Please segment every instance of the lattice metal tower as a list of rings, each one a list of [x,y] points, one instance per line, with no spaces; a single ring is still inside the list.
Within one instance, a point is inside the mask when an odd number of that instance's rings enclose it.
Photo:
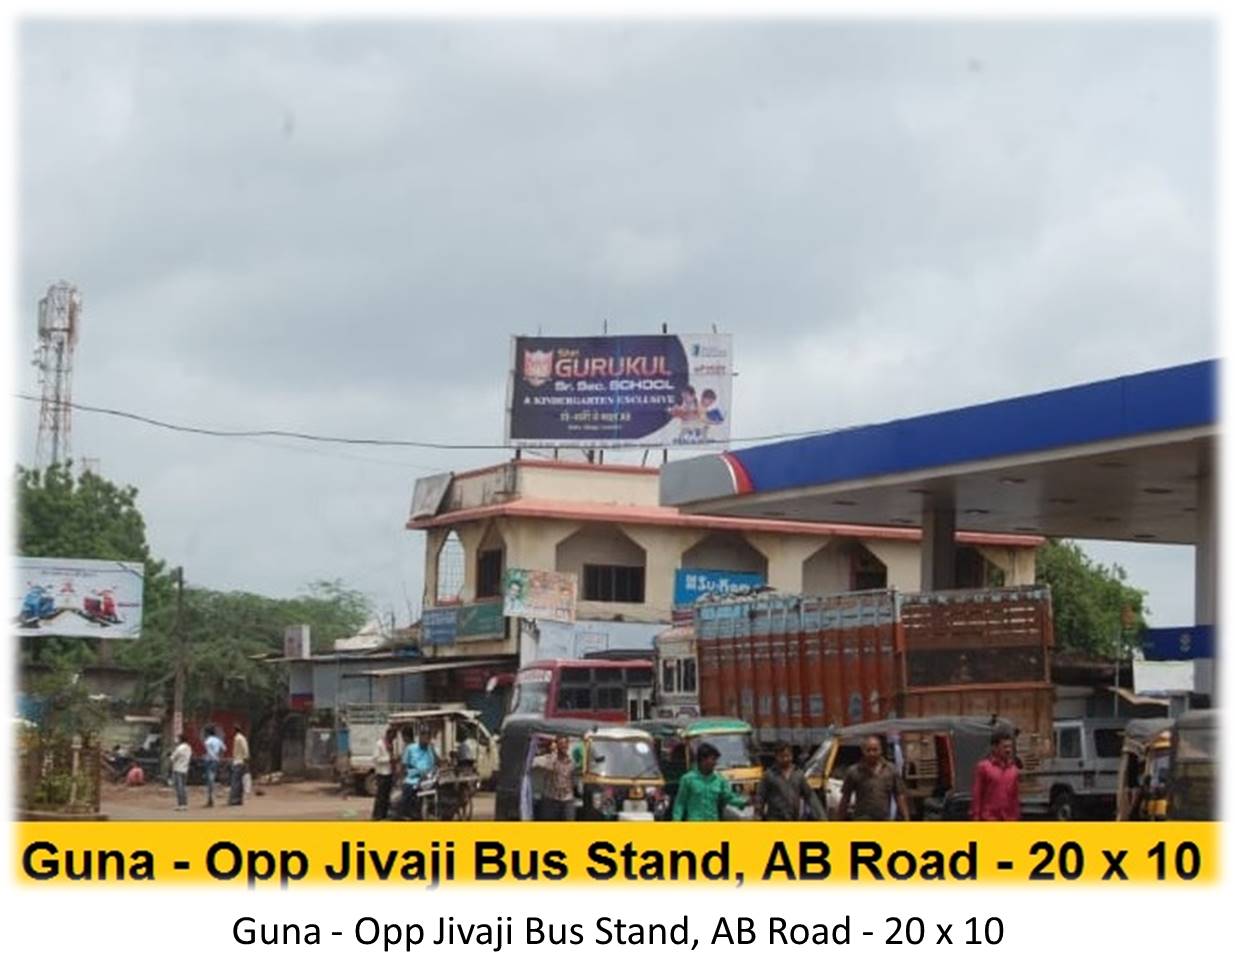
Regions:
[[[71,388],[74,353],[77,341],[81,309],[80,296],[75,286],[65,281],[58,281],[50,286],[45,297],[39,302],[38,319],[38,340],[32,363],[39,369],[41,394],[38,436],[36,446],[36,460],[39,467],[67,460],[70,454],[71,420]]]

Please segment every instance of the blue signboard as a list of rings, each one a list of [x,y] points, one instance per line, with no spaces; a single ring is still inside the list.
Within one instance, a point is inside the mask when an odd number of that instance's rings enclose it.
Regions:
[[[1198,626],[1146,629],[1142,635],[1141,642],[1142,652],[1147,660],[1162,661],[1208,659],[1214,657],[1215,645],[1214,627],[1209,625]]]
[[[674,606],[689,606],[705,595],[713,597],[747,594],[765,586],[765,578],[759,573],[693,569],[680,569],[675,572],[674,595]]]
[[[421,621],[421,644],[426,645],[449,645],[455,643],[457,631],[458,607],[424,608]]]
[[[705,444],[728,441],[731,385],[731,336],[730,335],[613,335],[586,337],[515,337],[508,430],[509,443],[520,446],[578,443],[596,446]]]

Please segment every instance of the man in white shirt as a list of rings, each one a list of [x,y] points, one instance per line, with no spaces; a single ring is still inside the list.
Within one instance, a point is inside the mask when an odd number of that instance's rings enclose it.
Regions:
[[[225,745],[222,739],[218,737],[214,726],[207,726],[204,744],[206,755],[204,767],[207,796],[206,807],[214,807],[214,788],[220,761],[225,749]]]
[[[184,812],[188,807],[188,799],[187,782],[192,753],[191,747],[186,736],[182,732],[178,737],[178,743],[171,756],[171,767],[177,802],[175,810]]]
[[[372,815],[372,820],[385,820],[388,814],[393,782],[393,766],[391,741],[393,736],[378,734],[376,741],[372,760],[377,780],[377,784]]]
[[[229,805],[242,805],[244,797],[244,778],[248,770],[248,763],[250,754],[247,739],[238,725],[234,730],[232,752],[232,764],[230,776],[230,782]]]

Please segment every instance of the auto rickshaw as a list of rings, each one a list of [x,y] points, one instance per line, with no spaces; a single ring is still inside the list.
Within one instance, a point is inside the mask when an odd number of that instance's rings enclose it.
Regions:
[[[660,767],[653,737],[641,729],[624,727],[606,727],[584,735],[580,818],[596,820],[651,820],[664,818],[668,812],[669,801]]]
[[[911,819],[967,819],[972,793],[972,777],[979,761],[990,753],[992,735],[998,730],[1014,730],[1008,720],[963,716],[935,716],[923,718],[891,719],[832,729],[804,767],[808,783],[820,796],[830,816],[836,814],[846,771],[861,759],[862,744],[868,736],[878,736],[884,746],[884,757],[897,766],[905,783]]]
[[[564,736],[569,740],[578,773],[582,771],[584,737],[602,727],[600,723],[585,719],[542,718],[530,716],[508,716],[503,724],[499,741],[499,761],[495,805],[495,820],[536,820],[541,814],[541,805],[545,787],[544,770],[535,765],[536,758],[549,750],[557,736]]]
[[[1184,713],[1175,722],[1171,747],[1167,781],[1168,791],[1168,819],[1175,820],[1211,821],[1216,819],[1215,774],[1215,759],[1217,748],[1218,711],[1214,710],[1197,710]]]
[[[1172,739],[1172,720],[1167,718],[1130,719],[1126,726],[1120,760],[1116,806],[1116,821],[1157,820],[1166,819],[1166,789]]]
[[[636,727],[648,732],[655,740],[670,799],[674,796],[681,777],[695,765],[695,756],[698,746],[706,742],[712,744],[720,753],[716,768],[740,793],[749,798],[757,791],[763,772],[755,750],[751,725],[739,719],[725,717],[679,718],[641,722]]]

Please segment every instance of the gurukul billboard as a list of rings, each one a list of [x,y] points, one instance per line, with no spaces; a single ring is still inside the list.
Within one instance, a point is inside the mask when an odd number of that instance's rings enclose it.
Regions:
[[[723,443],[729,441],[732,376],[731,335],[663,335],[582,337],[514,337],[507,418],[507,441],[514,446],[577,444],[593,446],[694,445]]]

